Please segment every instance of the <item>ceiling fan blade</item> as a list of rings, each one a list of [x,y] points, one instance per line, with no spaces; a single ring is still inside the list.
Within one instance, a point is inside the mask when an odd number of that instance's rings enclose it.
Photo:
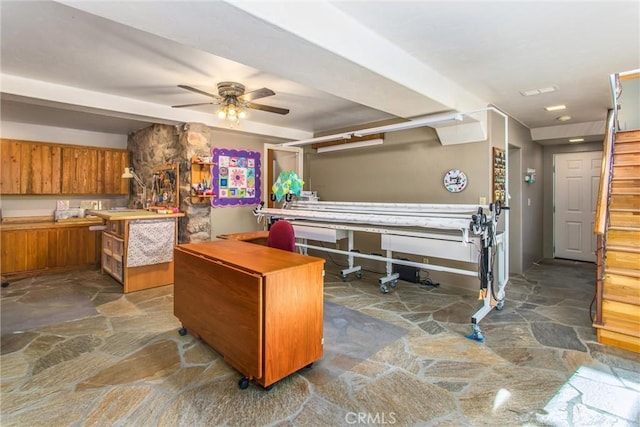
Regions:
[[[197,106],[206,105],[215,105],[220,103],[218,102],[208,102],[204,103],[197,103],[191,104],[175,105],[171,107],[173,108],[180,108]]]
[[[275,95],[275,92],[270,89],[266,88],[262,88],[244,94],[240,96],[238,96],[238,99],[249,102],[254,100],[257,99]]]
[[[249,108],[265,111],[284,115],[288,114],[290,110],[282,108],[264,105],[252,103],[248,103],[245,105]]]
[[[184,85],[178,85],[178,87],[197,93],[216,99],[219,99],[220,97],[216,95],[212,94],[209,93],[190,86]]]

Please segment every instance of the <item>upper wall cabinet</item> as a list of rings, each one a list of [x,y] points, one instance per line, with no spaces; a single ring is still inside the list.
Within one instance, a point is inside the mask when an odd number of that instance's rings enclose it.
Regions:
[[[1,139],[1,163],[2,169],[0,181],[0,193],[5,194],[59,194],[61,190],[60,182],[61,170],[61,147],[42,143]]]
[[[127,181],[121,178],[122,171],[129,165],[129,156],[127,150],[121,150],[14,140],[1,139],[1,156],[0,194],[21,194],[26,195],[47,194],[128,195]]]

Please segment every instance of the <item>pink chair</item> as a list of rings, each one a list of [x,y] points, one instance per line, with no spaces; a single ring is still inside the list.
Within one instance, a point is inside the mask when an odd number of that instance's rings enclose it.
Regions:
[[[271,225],[267,239],[267,246],[292,252],[296,252],[295,245],[295,236],[293,226],[287,220],[279,220]]]

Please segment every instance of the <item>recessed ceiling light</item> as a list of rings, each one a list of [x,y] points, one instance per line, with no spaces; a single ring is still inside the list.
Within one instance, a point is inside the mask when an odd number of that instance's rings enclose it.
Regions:
[[[549,106],[545,107],[545,110],[548,111],[555,111],[567,109],[565,105],[556,105],[554,106]]]
[[[557,90],[557,87],[555,86],[552,86],[548,87],[539,89],[540,93],[545,93],[552,92]]]
[[[521,95],[524,96],[529,96],[538,95],[544,93],[553,92],[557,90],[557,86],[548,86],[550,87],[532,89],[524,90],[520,91]]]
[[[558,119],[557,120],[562,122],[566,121],[571,120],[572,117],[570,116],[561,116],[556,118]]]
[[[576,142],[584,142],[584,138],[572,138],[574,139],[569,139],[569,142],[573,143]]]

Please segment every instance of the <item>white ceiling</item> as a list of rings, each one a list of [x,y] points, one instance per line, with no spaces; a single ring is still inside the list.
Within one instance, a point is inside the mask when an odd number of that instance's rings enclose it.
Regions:
[[[207,102],[207,97],[178,88],[179,83],[217,94],[216,84],[221,81],[239,81],[250,91],[267,86],[277,94],[254,102],[291,109],[287,116],[253,110],[236,130],[291,139],[305,139],[320,133],[388,120],[408,119],[444,111],[472,111],[492,104],[544,137],[540,144],[565,143],[569,137],[585,137],[587,141],[600,140],[607,111],[612,106],[608,75],[640,68],[640,2],[632,1],[288,1],[225,2],[221,1],[0,1],[1,34],[1,121],[28,123],[124,134],[155,123],[199,122],[228,129],[229,125],[216,118],[214,106],[175,109],[170,105]],[[519,91],[556,86],[554,92],[523,98]],[[565,112],[546,112],[543,106],[567,104]],[[555,119],[562,114],[573,118],[562,124]]]

